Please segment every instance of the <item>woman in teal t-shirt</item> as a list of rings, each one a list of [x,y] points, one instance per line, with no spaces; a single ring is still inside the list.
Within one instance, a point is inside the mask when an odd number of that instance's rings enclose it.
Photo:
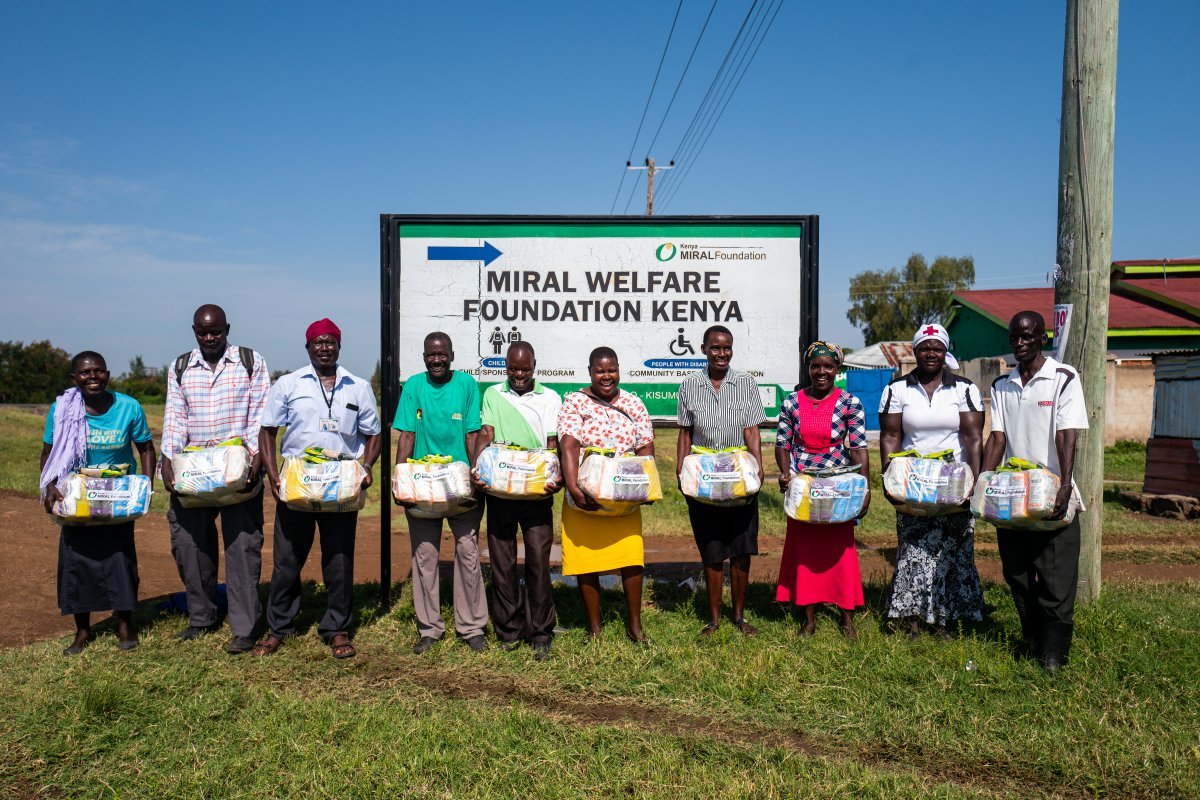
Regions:
[[[142,472],[153,478],[155,451],[145,414],[138,402],[129,396],[107,390],[109,375],[103,356],[87,350],[73,357],[71,377],[76,386],[61,395],[48,412],[41,458],[43,502],[48,513],[62,494],[56,483],[68,473],[84,466],[128,464],[131,472],[137,472],[132,446],[137,447]],[[91,527],[63,525],[60,536],[57,583],[59,607],[63,615],[73,614],[77,629],[74,641],[63,652],[68,655],[80,653],[95,637],[90,624],[90,613],[112,609],[118,623],[118,647],[127,651],[139,645],[131,614],[137,602],[138,577],[133,521],[121,524]]]

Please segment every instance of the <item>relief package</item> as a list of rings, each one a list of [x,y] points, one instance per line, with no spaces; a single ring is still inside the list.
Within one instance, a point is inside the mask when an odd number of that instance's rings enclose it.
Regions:
[[[413,516],[421,518],[441,518],[455,516],[469,510],[478,504],[471,482],[469,464],[454,461],[448,456],[430,455],[422,459],[396,465],[393,474],[392,488],[395,499],[402,502],[415,503],[417,507],[408,509]]]
[[[900,511],[917,516],[935,516],[965,511],[962,507],[971,495],[974,477],[970,467],[964,463],[937,458],[904,456],[893,456],[883,477],[883,485],[888,496],[901,503]]]
[[[114,477],[93,477],[72,472],[57,484],[64,497],[54,504],[52,512],[56,523],[72,525],[104,525],[125,523],[145,515],[149,509],[151,493],[151,482],[149,476],[137,474]]]
[[[640,505],[662,499],[661,482],[654,458],[650,456],[620,455],[595,448],[587,448],[578,472],[578,485],[581,490],[600,504],[600,510],[586,513],[610,516],[623,516],[634,512]]]
[[[693,447],[693,452],[684,458],[681,466],[680,481],[683,494],[704,503],[721,506],[747,505],[761,489],[758,463],[746,448],[732,448],[718,453]]]
[[[503,444],[492,444],[485,448],[479,457],[475,468],[480,481],[487,485],[487,493],[499,497],[517,499],[534,499],[547,496],[546,482],[562,483],[558,457],[553,451],[545,449],[525,449]]]
[[[206,447],[190,446],[173,456],[171,460],[175,481],[175,489],[183,507],[207,507],[232,505],[249,500],[262,488],[257,482],[249,492],[245,487],[250,483],[252,458],[240,439],[232,439],[217,445]]]
[[[974,516],[1002,527],[1045,531],[1063,528],[1073,520],[1077,504],[1071,502],[1064,519],[1046,520],[1054,511],[1056,497],[1061,485],[1060,478],[1049,470],[1037,465],[1021,469],[1014,467],[1029,464],[1011,459],[999,471],[981,473],[971,499],[971,510]]]
[[[818,524],[837,524],[851,521],[861,513],[868,490],[867,479],[855,471],[829,475],[815,475],[804,473],[795,474],[788,485],[784,500],[785,513],[791,518],[802,522]]]
[[[307,454],[302,457],[284,457],[280,475],[279,495],[282,501],[295,510],[314,512],[344,512],[362,510],[366,501],[366,490],[361,487],[367,474],[366,470],[357,460],[350,458],[328,458]]]

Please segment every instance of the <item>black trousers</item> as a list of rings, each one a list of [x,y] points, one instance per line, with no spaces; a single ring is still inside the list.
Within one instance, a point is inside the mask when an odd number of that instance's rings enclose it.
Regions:
[[[273,538],[273,567],[267,612],[267,620],[271,633],[283,637],[297,634],[295,621],[300,612],[301,596],[301,572],[313,545],[316,528],[320,533],[322,577],[327,593],[327,607],[318,625],[318,635],[327,643],[337,634],[346,633],[352,612],[354,547],[358,512],[315,513],[295,510],[280,502],[277,507]]]
[[[494,632],[501,642],[513,642],[524,639],[534,643],[547,641],[552,637],[556,622],[550,575],[550,554],[553,541],[553,502],[551,498],[539,500],[515,500],[489,496],[487,502],[487,527],[489,554],[492,574],[492,615]],[[517,567],[517,527],[522,531],[525,548],[525,584],[523,597]]]
[[[1057,531],[1044,532],[997,528],[998,547],[1004,577],[1010,588],[1026,637],[1035,636],[1044,621],[1072,624],[1078,583],[1080,544],[1080,524],[1078,515],[1067,527]]]

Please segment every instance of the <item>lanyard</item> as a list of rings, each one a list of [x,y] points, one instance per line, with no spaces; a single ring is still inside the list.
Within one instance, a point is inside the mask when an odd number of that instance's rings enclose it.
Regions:
[[[336,375],[335,378],[335,383],[327,397],[325,393],[323,383],[318,375],[318,383],[323,399],[328,407],[328,418],[333,419],[332,409],[334,396],[336,392],[337,384]]]

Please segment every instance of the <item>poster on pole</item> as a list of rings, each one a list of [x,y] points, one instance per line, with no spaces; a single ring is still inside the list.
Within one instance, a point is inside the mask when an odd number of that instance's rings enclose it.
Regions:
[[[1072,304],[1057,304],[1054,306],[1053,333],[1055,352],[1055,358],[1060,361],[1064,361],[1066,354],[1066,349],[1069,336],[1072,316]]]
[[[422,347],[425,335],[438,330],[450,335],[455,353],[454,368],[472,375],[484,386],[505,380],[505,355],[511,342],[527,341],[536,349],[536,379],[564,394],[587,384],[588,355],[596,346],[607,345],[619,354],[622,388],[641,398],[654,418],[675,419],[679,381],[707,364],[701,347],[704,331],[713,324],[727,327],[734,336],[734,368],[751,373],[759,383],[765,413],[770,419],[799,380],[802,346],[816,336],[817,217],[445,217],[385,215],[381,217],[384,305],[384,363],[385,408],[390,411],[387,389],[424,370]]]

